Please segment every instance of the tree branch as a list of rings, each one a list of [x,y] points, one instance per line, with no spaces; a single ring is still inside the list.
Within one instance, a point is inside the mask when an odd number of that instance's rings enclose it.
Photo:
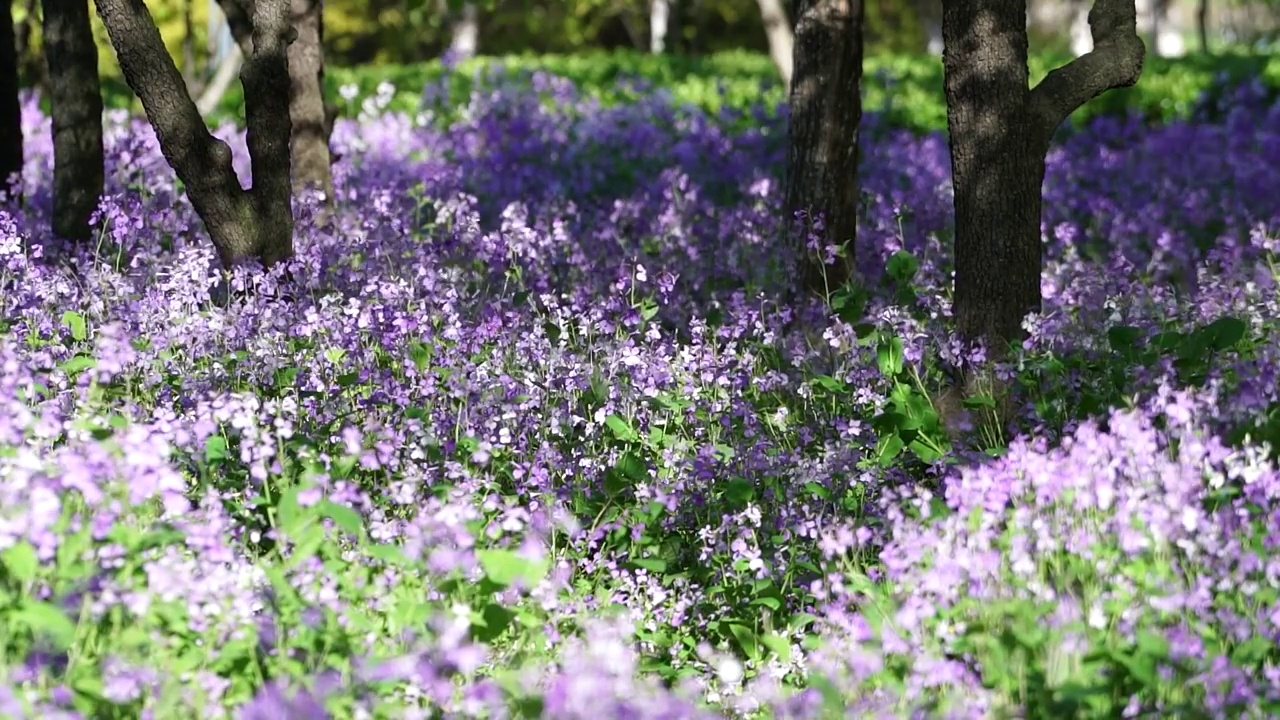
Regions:
[[[227,21],[233,37],[239,46],[244,57],[249,58],[253,56],[253,20],[255,9],[255,0],[217,0]]]
[[[1145,46],[1136,29],[1136,0],[1094,0],[1088,19],[1093,42],[1092,50],[1048,74],[1031,92],[1031,113],[1038,120],[1044,141],[1048,141],[1061,123],[1075,110],[1107,90],[1132,86],[1138,81],[1143,69]]]

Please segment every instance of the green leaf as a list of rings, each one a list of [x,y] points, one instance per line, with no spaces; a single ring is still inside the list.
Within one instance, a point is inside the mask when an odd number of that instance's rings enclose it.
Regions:
[[[890,257],[886,264],[886,271],[889,276],[900,283],[907,284],[913,280],[919,268],[919,260],[911,253],[904,250],[899,250]]]
[[[403,565],[407,564],[407,558],[404,553],[398,546],[384,543],[370,543],[364,547],[365,553],[370,557],[384,562],[391,565]]]
[[[16,613],[10,616],[11,620],[23,624],[35,634],[46,637],[53,642],[59,651],[69,648],[74,643],[76,632],[76,623],[70,619],[63,610],[52,604],[31,599],[27,599]]]
[[[210,464],[226,460],[228,456],[228,446],[225,437],[216,434],[211,436],[206,440],[205,447],[205,461]]]
[[[746,625],[734,622],[730,622],[726,625],[739,646],[747,657],[753,660],[759,659],[759,645],[757,635],[751,628]]]
[[[1108,329],[1107,334],[1108,340],[1111,350],[1121,355],[1126,355],[1135,349],[1142,332],[1139,328],[1132,326],[1116,326]]]
[[[739,505],[744,505],[752,500],[755,495],[755,485],[752,481],[741,478],[736,478],[727,483],[724,492],[725,497],[733,503]]]
[[[659,558],[640,558],[631,560],[631,564],[639,568],[660,574],[665,573],[667,568],[667,562]]]
[[[63,372],[70,376],[74,376],[78,373],[96,366],[96,359],[90,356],[82,354],[77,354],[60,364],[59,367]]]
[[[87,327],[85,318],[79,313],[72,311],[67,311],[62,314],[61,319],[62,323],[69,328],[73,339],[78,342],[86,340],[87,334]]]
[[[476,551],[477,559],[486,577],[495,584],[506,587],[521,581],[525,587],[531,587],[541,582],[549,570],[549,562],[545,560],[535,560],[523,557],[512,551],[501,549],[485,549]]]
[[[432,356],[431,349],[422,343],[418,342],[410,343],[409,352],[410,358],[417,370],[423,371],[429,368],[431,364]]]
[[[822,389],[833,394],[840,395],[846,394],[848,390],[847,385],[842,381],[827,375],[821,375],[814,377],[812,382]]]
[[[766,633],[760,637],[761,642],[776,655],[783,664],[789,663],[791,656],[791,646],[788,640],[776,634],[770,633]]]
[[[325,499],[318,503],[317,510],[320,516],[329,518],[345,532],[356,537],[362,536],[363,526],[363,520],[359,513],[351,507]]]
[[[606,417],[606,425],[612,431],[616,438],[624,442],[632,442],[639,439],[639,435],[627,420],[615,414]]]
[[[21,584],[27,584],[35,578],[39,565],[38,557],[34,548],[28,541],[22,540],[0,553],[0,561],[4,566],[10,576]]]
[[[887,377],[893,377],[903,370],[904,362],[903,342],[896,336],[881,342],[877,347],[877,361],[881,374]]]
[[[277,502],[275,515],[276,523],[280,530],[292,537],[297,543],[302,541],[297,535],[298,530],[306,523],[307,518],[298,501],[299,487],[293,486],[284,490]]]
[[[1224,316],[1214,321],[1204,328],[1211,339],[1212,346],[1218,350],[1224,350],[1237,344],[1244,336],[1248,326],[1240,319],[1228,316]]]
[[[905,444],[900,436],[895,433],[882,436],[877,443],[875,451],[875,456],[877,461],[881,466],[886,467],[899,455],[904,448]]]

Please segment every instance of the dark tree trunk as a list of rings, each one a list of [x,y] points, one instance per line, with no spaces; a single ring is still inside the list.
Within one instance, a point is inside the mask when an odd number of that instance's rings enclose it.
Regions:
[[[325,190],[327,204],[332,202],[332,179],[327,166],[322,173],[317,162],[323,154],[327,164],[333,161],[328,144],[338,109],[337,105],[328,103],[324,98],[323,25],[323,0],[291,0],[291,16],[300,37],[290,49],[291,93],[291,112],[295,130],[302,137],[291,139],[295,187],[320,187]],[[254,11],[254,0],[218,0],[233,36],[245,57],[250,57],[252,49],[252,25],[249,20]],[[314,122],[316,97],[320,103],[322,147],[316,140]]]
[[[0,0],[0,70],[0,193],[9,194],[9,180],[13,175],[21,173],[23,164],[23,143],[19,89],[18,58],[11,5],[9,0]]]
[[[1071,112],[1106,90],[1135,84],[1141,73],[1145,48],[1137,32],[1134,0],[1096,0],[1089,17],[1094,49],[1051,73],[1033,89],[1028,87],[1026,0],[948,0],[943,4],[944,71],[954,188],[956,270],[954,311],[959,331],[970,341],[984,341],[995,358],[1004,355],[1009,342],[1023,337],[1022,321],[1027,314],[1041,309],[1040,279],[1042,251],[1040,224],[1045,158],[1053,133]]]
[[[98,69],[98,55],[91,29],[88,0],[62,0],[45,3],[43,21],[44,43],[48,74],[54,150],[54,185],[52,227],[55,236],[86,242],[91,237],[90,218],[97,208],[104,186],[103,106]]]
[[[289,0],[258,0],[253,15],[252,54],[247,60],[241,75],[245,93],[247,141],[251,158],[253,182],[251,191],[242,190],[233,168],[231,148],[210,134],[174,63],[165,48],[156,25],[142,0],[96,0],[98,11],[117,55],[123,76],[139,98],[154,129],[163,154],[185,186],[188,197],[204,224],[225,268],[253,258],[269,266],[292,255],[293,216],[291,210],[287,46],[297,36],[290,23]]]
[[[1197,28],[1201,52],[1207,55],[1210,51],[1208,37],[1209,5],[1209,0],[1199,0],[1197,8]]]
[[[862,71],[862,0],[796,0],[794,16],[796,21],[793,81],[791,85],[789,141],[786,188],[786,221],[794,224],[796,212],[808,215],[795,234],[800,259],[799,280],[802,288],[825,296],[852,277],[860,193],[857,173],[858,155],[858,132],[861,116],[860,82]],[[817,235],[821,246],[816,253],[806,247],[807,237],[819,219],[823,228]],[[827,258],[826,246],[841,248],[840,257]]]
[[[333,190],[330,168],[326,112],[323,89],[322,0],[291,0],[292,19],[299,38],[289,47],[289,68],[291,83],[289,109],[292,124],[291,153],[294,190],[311,188],[323,190],[327,204],[332,204]]]

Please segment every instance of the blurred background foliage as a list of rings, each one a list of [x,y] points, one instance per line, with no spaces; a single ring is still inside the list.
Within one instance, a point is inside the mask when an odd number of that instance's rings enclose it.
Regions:
[[[611,103],[635,93],[622,79],[638,79],[668,89],[676,101],[716,111],[726,106],[745,111],[761,104],[772,109],[782,98],[782,89],[767,54],[767,42],[757,0],[673,0],[665,54],[649,55],[649,0],[477,0],[480,58],[466,61],[450,73],[439,59],[449,43],[460,0],[325,0],[324,9],[327,80],[332,99],[341,85],[356,85],[364,97],[384,80],[397,88],[391,109],[413,112],[420,109],[424,86],[447,84],[449,100],[460,104],[495,65],[519,77],[543,70],[573,80],[583,94]],[[1257,77],[1270,88],[1280,87],[1280,57],[1259,50],[1277,25],[1256,21],[1257,13],[1280,12],[1280,0],[1212,0],[1218,19],[1218,53],[1193,53],[1177,59],[1150,57],[1141,82],[1134,88],[1107,94],[1086,105],[1073,117],[1077,122],[1105,113],[1132,112],[1163,121],[1186,115],[1206,89]],[[914,0],[865,0],[867,53],[864,89],[868,109],[889,114],[896,125],[922,131],[945,129],[941,59],[926,52],[927,30]],[[208,15],[216,0],[148,0],[147,4],[176,62],[196,84],[213,73]],[[1032,27],[1032,80],[1070,59],[1067,29]],[[99,61],[108,106],[138,108],[132,94],[120,79],[115,57],[96,14],[92,21],[99,40]],[[25,82],[39,85],[41,72],[39,22],[33,22],[23,65]],[[213,120],[240,117],[242,98],[237,82],[223,99]],[[32,0],[14,1],[15,20],[22,24],[40,5]],[[345,113],[355,114],[359,104],[338,102]],[[1234,22],[1243,28],[1223,25],[1230,12]],[[1035,3],[1061,3],[1069,0],[1031,0]]]

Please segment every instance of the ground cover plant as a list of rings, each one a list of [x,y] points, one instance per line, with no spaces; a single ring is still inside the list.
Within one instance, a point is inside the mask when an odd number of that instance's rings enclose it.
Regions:
[[[354,86],[361,98],[374,97],[379,84],[389,81],[396,89],[388,108],[412,115],[422,106],[421,88],[428,85],[449,98],[449,108],[465,106],[472,92],[488,86],[495,70],[505,87],[517,77],[544,73],[572,80],[581,94],[598,98],[606,105],[634,101],[639,95],[668,91],[677,105],[687,103],[713,115],[725,106],[742,113],[760,104],[771,110],[784,99],[777,72],[767,55],[742,51],[716,53],[705,56],[659,55],[622,51],[474,58],[455,65],[441,60],[418,64],[330,67],[325,80],[332,98],[345,86]],[[1256,78],[1274,93],[1280,86],[1280,60],[1275,55],[1226,54],[1195,55],[1174,59],[1149,57],[1140,85],[1108,93],[1081,107],[1072,117],[1073,124],[1082,126],[1097,116],[1136,113],[1151,120],[1165,122],[1188,117],[1206,91],[1216,95],[1222,90]],[[896,126],[923,132],[946,130],[941,59],[924,54],[881,54],[866,57],[863,85],[865,107],[878,111]],[[105,101],[109,107],[138,109],[131,91],[117,76],[104,78]],[[1053,53],[1034,53],[1029,60],[1033,83],[1072,58]],[[243,116],[243,97],[239,87],[234,85],[223,100],[217,118],[227,120]],[[360,103],[339,103],[339,110],[353,119],[360,111]]]
[[[385,111],[397,89],[380,87],[361,116],[335,127],[337,210],[327,219],[302,203],[292,281],[247,273],[216,294],[212,252],[143,121],[117,113],[108,127],[108,188],[91,248],[65,248],[48,239],[49,120],[27,101],[26,205],[0,208],[0,712],[12,718],[640,717],[1242,717],[1276,713],[1280,567],[1271,557],[1280,509],[1277,254],[1280,248],[1280,107],[1260,82],[1234,88],[1216,112],[1154,129],[1137,117],[1098,120],[1051,151],[1045,188],[1046,306],[1007,372],[1011,396],[955,398],[942,389],[968,358],[948,332],[950,192],[946,140],[865,118],[865,216],[857,251],[864,280],[821,301],[790,298],[778,206],[785,112],[678,110],[662,92],[607,106],[560,77],[547,75],[474,93],[456,119]],[[249,175],[243,135],[226,126],[241,175]]]

